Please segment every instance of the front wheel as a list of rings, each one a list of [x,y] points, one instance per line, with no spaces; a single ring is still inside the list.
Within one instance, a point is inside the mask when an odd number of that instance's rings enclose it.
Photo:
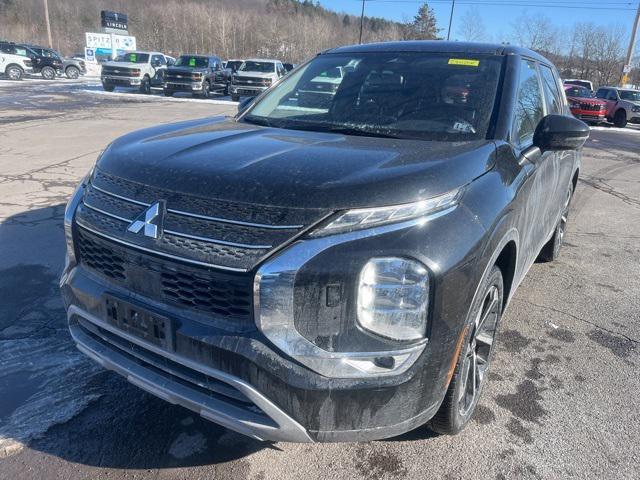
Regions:
[[[13,65],[12,65],[8,67],[7,68],[5,72],[6,76],[11,80],[13,80],[17,81],[22,79],[24,74],[24,72],[20,67]]]
[[[56,75],[55,69],[49,66],[45,66],[41,71],[41,74],[44,79],[49,80],[54,80]]]
[[[108,92],[113,92],[115,88],[115,86],[106,84],[103,84],[103,89]]]
[[[149,94],[151,93],[151,89],[150,78],[146,75],[142,80],[140,86],[140,93],[145,94]]]
[[[614,125],[619,128],[623,128],[626,126],[627,122],[627,116],[625,110],[621,109],[615,113],[613,121]]]
[[[231,96],[231,100],[235,102],[238,102],[240,100],[240,96],[237,94],[232,94]]]
[[[478,290],[479,294],[475,300],[469,319],[462,333],[462,341],[456,352],[458,356],[453,374],[442,404],[430,423],[430,428],[439,434],[457,434],[465,427],[472,417],[478,403],[487,376],[488,370],[493,354],[496,335],[502,312],[504,290],[503,277],[500,269],[494,265]]]

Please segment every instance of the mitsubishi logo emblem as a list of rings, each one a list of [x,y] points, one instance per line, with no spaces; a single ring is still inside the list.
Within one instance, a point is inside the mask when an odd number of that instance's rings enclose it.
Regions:
[[[143,212],[131,223],[127,229],[128,232],[137,233],[144,229],[143,233],[145,236],[157,239],[162,227],[161,223],[164,210],[163,202],[159,201],[151,205],[147,210]]]

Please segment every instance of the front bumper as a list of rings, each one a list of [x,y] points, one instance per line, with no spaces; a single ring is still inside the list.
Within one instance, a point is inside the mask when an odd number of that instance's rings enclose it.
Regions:
[[[264,86],[259,86],[253,87],[236,85],[232,85],[231,90],[232,94],[247,96],[256,96],[260,94],[264,91],[270,87]]]
[[[103,84],[121,86],[139,86],[141,83],[141,79],[138,77],[127,77],[111,76],[103,75],[101,78]]]
[[[164,82],[164,91],[202,91],[203,87],[202,82],[176,82],[170,81],[172,82]]]
[[[581,120],[587,121],[591,121],[604,122],[606,119],[606,110],[597,111],[593,111],[576,109],[571,110],[573,116]]]

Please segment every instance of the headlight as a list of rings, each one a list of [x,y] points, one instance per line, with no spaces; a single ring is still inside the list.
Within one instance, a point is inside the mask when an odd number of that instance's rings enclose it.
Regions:
[[[634,106],[632,109],[633,112],[640,112],[640,106]]]
[[[412,203],[392,206],[349,210],[343,213],[316,231],[311,235],[316,236],[367,228],[389,223],[396,223],[421,217],[426,217],[430,215],[446,211],[456,206],[462,194],[462,187],[438,196]]]
[[[571,107],[569,108],[580,108],[580,104],[575,102],[571,102],[569,106]]]
[[[362,328],[382,336],[396,340],[417,340],[425,337],[426,331],[429,284],[428,270],[422,264],[414,260],[392,257],[371,259],[361,270],[358,287],[357,306],[357,320]]]

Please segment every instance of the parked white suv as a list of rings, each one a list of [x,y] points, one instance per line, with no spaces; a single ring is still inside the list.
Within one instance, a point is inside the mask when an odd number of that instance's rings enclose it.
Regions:
[[[110,61],[103,64],[102,69],[101,78],[104,90],[109,91],[113,91],[116,86],[133,87],[138,87],[142,93],[150,94],[152,87],[163,88],[164,76],[167,66],[173,59],[159,52],[152,52],[136,51],[125,53],[116,58],[114,61]]]
[[[12,43],[6,42],[0,42],[0,73],[3,73],[9,80],[21,80],[25,74],[31,74],[33,71],[31,59],[27,56],[26,49],[19,47]]]
[[[257,96],[286,74],[286,71],[281,61],[270,59],[249,59],[244,61],[232,77],[231,97],[233,101],[238,101],[241,96]]]

